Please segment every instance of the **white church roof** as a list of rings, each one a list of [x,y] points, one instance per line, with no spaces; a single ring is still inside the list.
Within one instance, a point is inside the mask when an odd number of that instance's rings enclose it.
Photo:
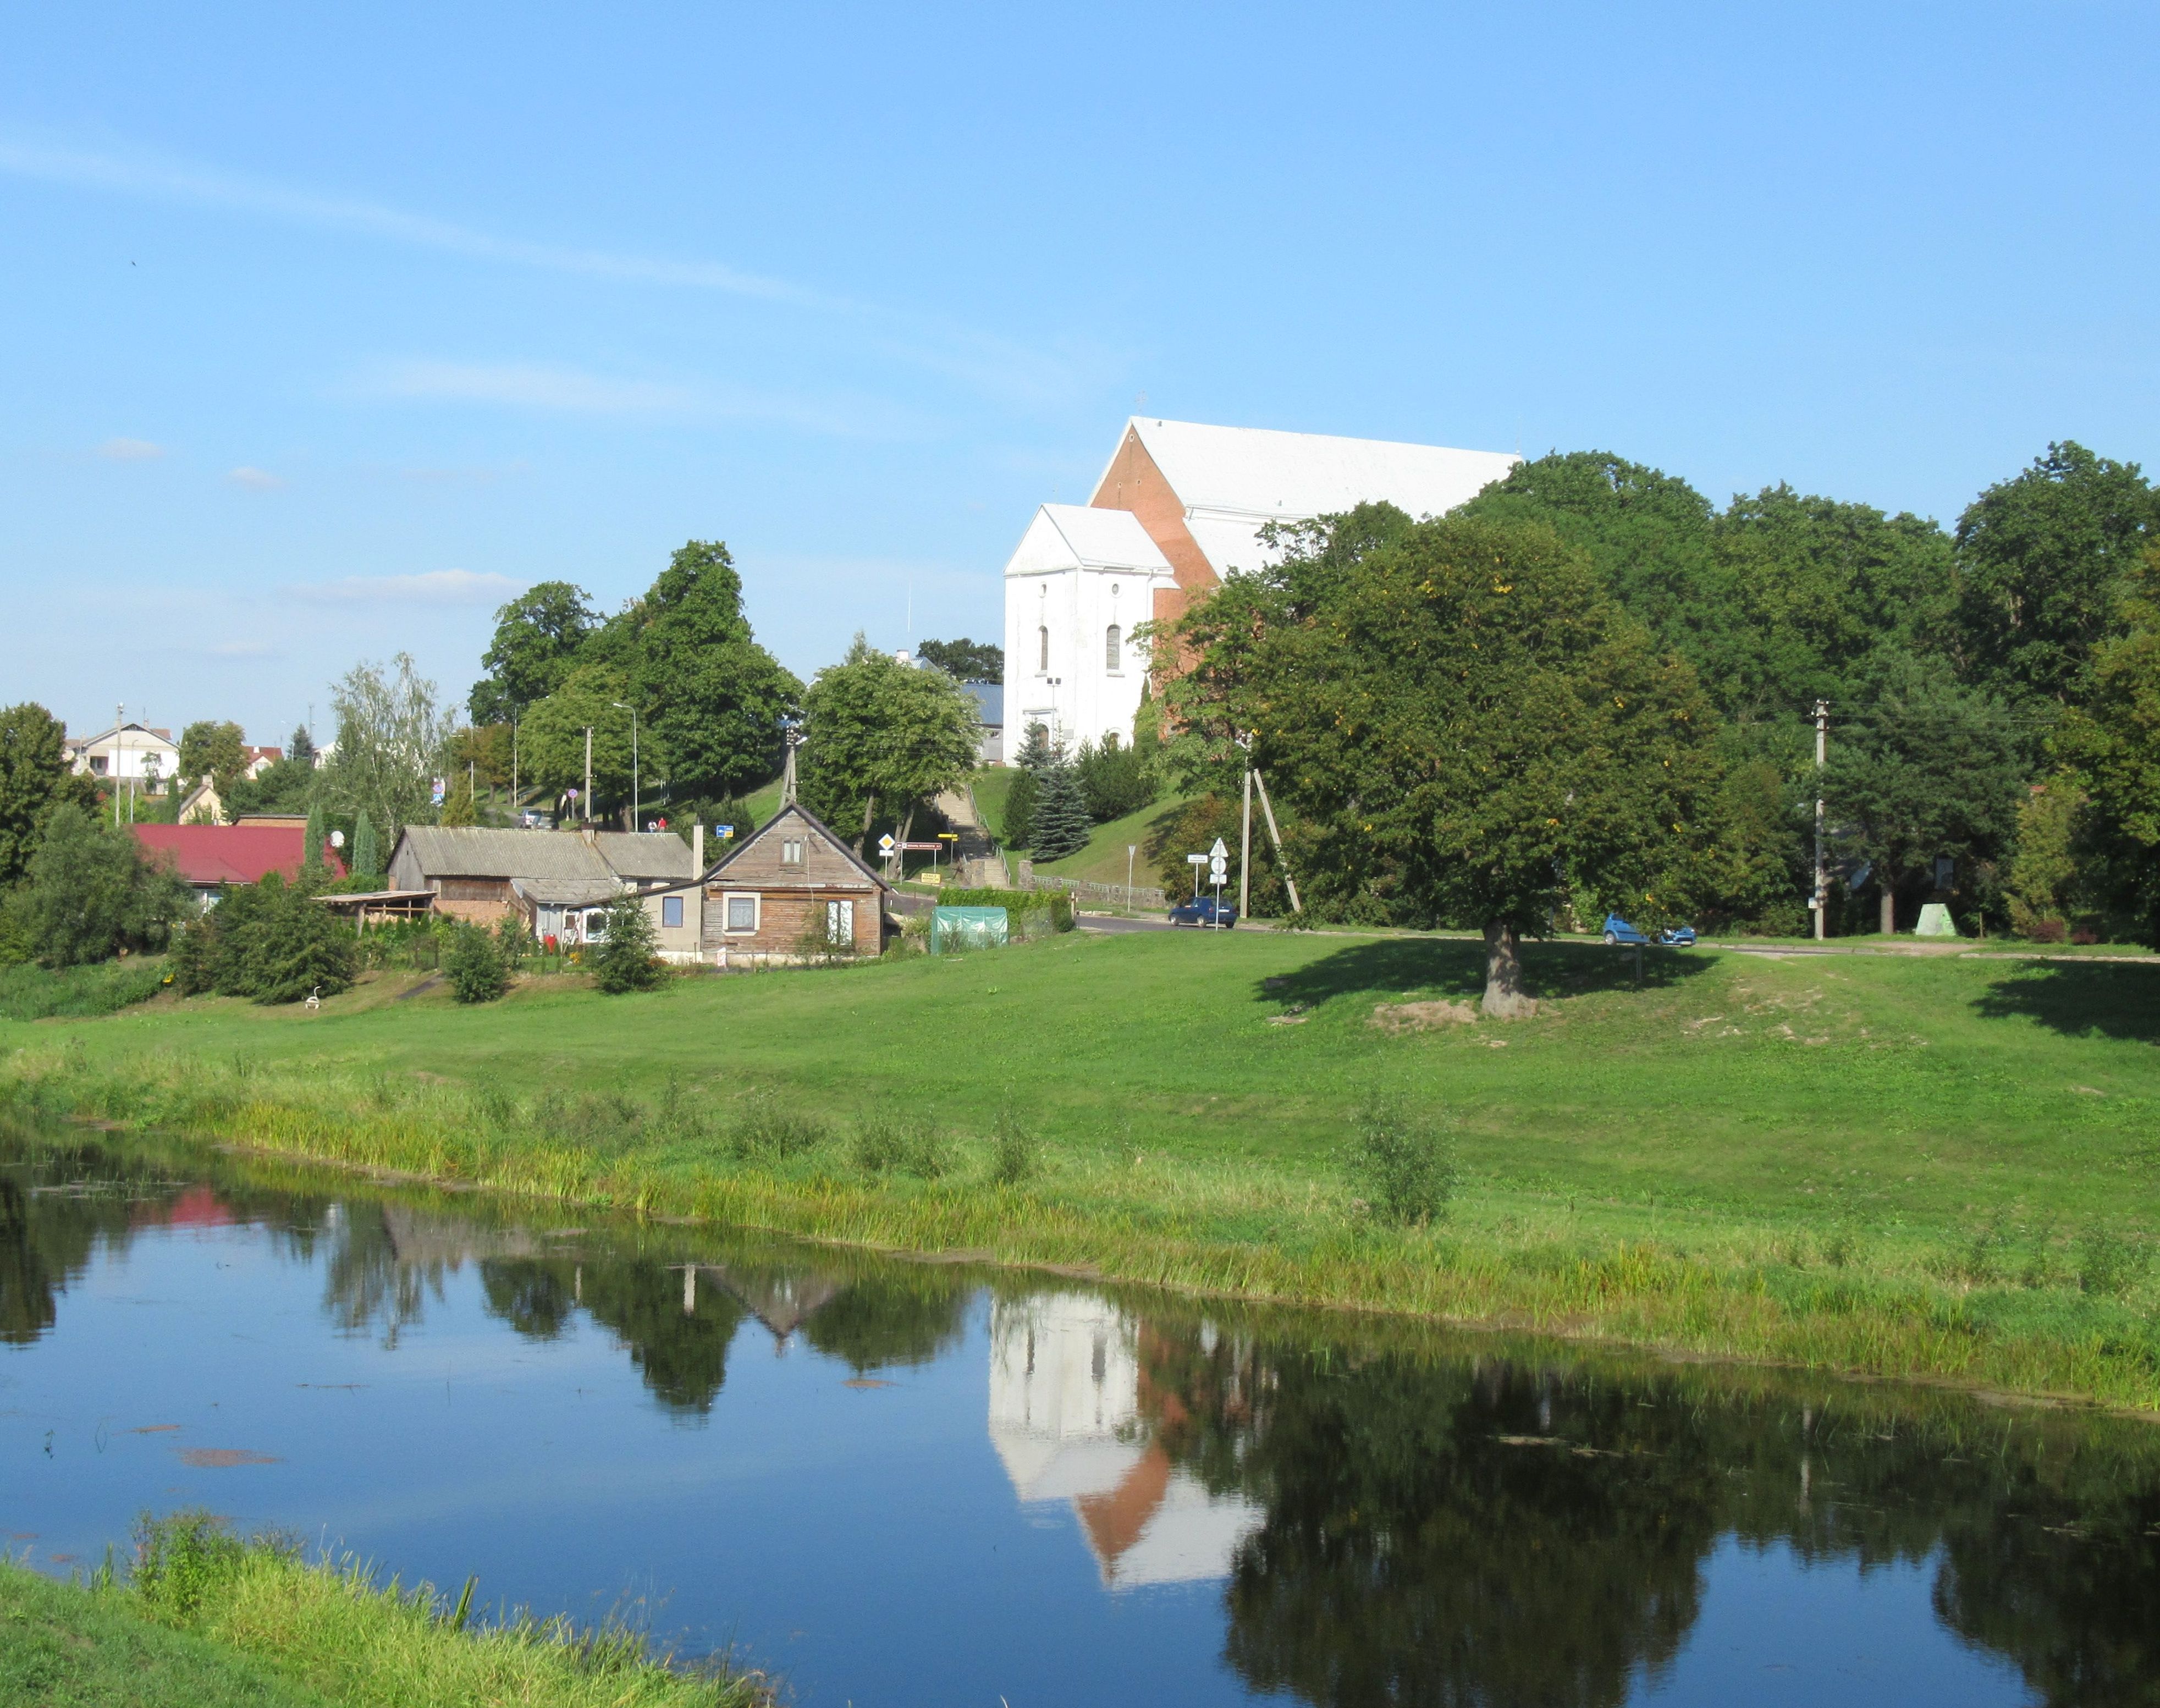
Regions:
[[[1363,502],[1384,500],[1416,517],[1444,514],[1507,475],[1520,459],[1514,454],[1324,435],[1134,418],[1128,423],[1186,508],[1188,530],[1219,576],[1272,561],[1256,537],[1259,527],[1270,521],[1291,522],[1347,511]]]
[[[1060,504],[1041,505],[1005,569],[1007,576],[1046,573],[1079,568],[1120,569],[1172,577],[1171,566],[1135,516],[1129,511]]]

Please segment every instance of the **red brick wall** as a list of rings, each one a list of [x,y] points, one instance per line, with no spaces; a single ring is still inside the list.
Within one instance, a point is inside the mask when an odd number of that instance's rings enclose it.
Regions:
[[[1173,620],[1184,610],[1192,594],[1212,589],[1219,580],[1184,523],[1184,502],[1171,486],[1129,424],[1125,438],[1090,502],[1093,507],[1126,509],[1135,516],[1171,564],[1178,590],[1160,589],[1155,593],[1154,614],[1158,620]]]

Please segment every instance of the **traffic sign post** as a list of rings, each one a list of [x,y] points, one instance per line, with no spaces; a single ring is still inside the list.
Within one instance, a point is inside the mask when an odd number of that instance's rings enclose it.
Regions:
[[[1221,891],[1227,877],[1227,848],[1223,839],[1218,837],[1208,854],[1210,880],[1215,890],[1216,910],[1211,923],[1217,929],[1221,929]]]
[[[1196,854],[1186,856],[1188,864],[1193,868],[1193,899],[1197,901],[1200,892],[1200,869],[1208,864],[1207,856],[1203,854]]]

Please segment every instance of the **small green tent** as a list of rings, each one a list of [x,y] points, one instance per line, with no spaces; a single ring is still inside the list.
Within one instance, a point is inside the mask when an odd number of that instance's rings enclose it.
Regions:
[[[972,949],[1005,946],[1010,937],[1007,909],[999,906],[940,906],[934,909],[929,939],[929,952],[936,955],[949,949]]]

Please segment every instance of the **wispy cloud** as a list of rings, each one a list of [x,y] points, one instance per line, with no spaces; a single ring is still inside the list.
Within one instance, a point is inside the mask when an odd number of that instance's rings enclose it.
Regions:
[[[248,465],[241,465],[231,470],[226,478],[234,484],[252,491],[270,491],[283,487],[287,483],[283,478],[262,469]]]
[[[719,292],[859,323],[873,347],[893,360],[941,374],[984,392],[1027,402],[1056,401],[1092,388],[1124,364],[1109,350],[1077,345],[1047,351],[932,315],[898,309],[709,260],[684,260],[508,238],[373,200],[320,194],[146,154],[95,151],[0,138],[0,173],[26,179],[209,207],[252,216],[345,231],[390,242],[532,269],[622,282]]]
[[[350,388],[358,395],[376,398],[428,400],[562,413],[626,416],[669,416],[688,419],[747,419],[772,422],[829,436],[884,439],[921,438],[931,427],[925,417],[884,399],[859,393],[804,397],[723,385],[601,375],[565,365],[532,362],[480,362],[408,359],[384,363],[364,373]]]
[[[450,569],[376,577],[350,576],[330,582],[298,584],[287,590],[295,597],[321,603],[359,604],[491,605],[503,602],[522,593],[528,584],[497,573]]]
[[[159,459],[166,455],[164,447],[151,441],[124,437],[116,437],[108,439],[98,447],[97,454],[102,458],[117,461],[143,461]]]

